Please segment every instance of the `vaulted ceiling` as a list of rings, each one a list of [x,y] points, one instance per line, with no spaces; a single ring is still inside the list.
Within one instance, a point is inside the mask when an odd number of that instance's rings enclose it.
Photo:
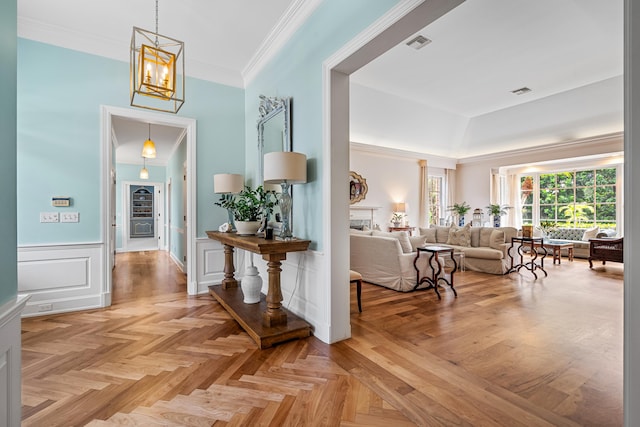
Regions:
[[[623,18],[623,0],[469,0],[418,33],[432,41],[418,51],[401,44],[352,75],[351,137],[353,141],[458,158],[523,147],[539,145],[622,130]],[[298,0],[188,0],[177,2],[159,1],[159,33],[184,40],[186,48],[187,75],[243,88],[265,50],[311,12],[318,2]],[[132,26],[155,30],[155,4],[153,0],[94,2],[79,0],[18,0],[18,34],[22,37],[128,62],[128,49]],[[147,124],[116,121],[115,134],[122,144],[141,144],[148,132]],[[156,142],[162,144],[164,133],[160,128],[153,132]],[[515,96],[511,90],[529,87],[531,92]],[[167,144],[175,144],[176,131],[167,133]]]

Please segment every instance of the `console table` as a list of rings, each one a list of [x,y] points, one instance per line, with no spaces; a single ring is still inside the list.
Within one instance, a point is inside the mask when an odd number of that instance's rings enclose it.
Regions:
[[[223,243],[225,260],[224,277],[220,285],[209,286],[209,292],[232,316],[262,349],[277,343],[293,339],[308,337],[311,333],[311,326],[305,321],[282,307],[282,297],[280,276],[281,270],[281,261],[285,260],[287,252],[306,251],[311,241],[297,239],[282,241],[284,240],[266,239],[255,236],[240,236],[235,233],[228,233],[213,231],[207,231],[208,237]],[[244,304],[242,293],[234,276],[235,269],[233,261],[234,248],[238,248],[258,254],[268,263],[268,291],[266,297],[262,296],[259,304]]]

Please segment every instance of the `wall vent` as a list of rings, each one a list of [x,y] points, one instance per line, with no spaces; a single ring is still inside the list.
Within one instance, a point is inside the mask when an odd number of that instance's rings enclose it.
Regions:
[[[523,87],[512,91],[511,92],[516,95],[522,95],[528,93],[532,91],[530,88],[527,87]]]
[[[431,40],[421,35],[419,35],[407,42],[406,41],[406,45],[413,48],[417,50],[423,47],[432,42]]]

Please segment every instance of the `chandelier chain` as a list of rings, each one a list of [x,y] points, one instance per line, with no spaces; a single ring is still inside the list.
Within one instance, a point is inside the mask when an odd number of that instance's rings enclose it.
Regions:
[[[155,3],[155,35],[156,33],[155,42],[155,47],[157,48],[159,43],[158,38],[158,0],[156,0]]]

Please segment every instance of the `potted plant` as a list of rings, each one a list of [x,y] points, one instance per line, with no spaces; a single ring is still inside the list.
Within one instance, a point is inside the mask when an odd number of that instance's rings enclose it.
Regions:
[[[404,214],[400,212],[397,212],[393,213],[391,221],[393,223],[394,227],[400,227],[402,221],[404,216]]]
[[[512,208],[510,206],[504,205],[495,204],[491,204],[486,207],[490,216],[493,216],[494,220],[494,227],[500,227],[501,223],[501,216],[507,214],[507,210]]]
[[[457,215],[458,215],[459,220],[458,224],[460,227],[464,226],[464,215],[470,210],[470,206],[466,202],[462,202],[461,204],[456,203],[448,208],[449,211],[453,211]]]
[[[261,219],[271,213],[275,204],[273,191],[266,191],[262,186],[258,186],[254,191],[247,185],[243,190],[235,196],[225,195],[221,197],[220,201],[215,203],[217,205],[232,211],[236,226],[239,235],[254,235],[259,228]]]

